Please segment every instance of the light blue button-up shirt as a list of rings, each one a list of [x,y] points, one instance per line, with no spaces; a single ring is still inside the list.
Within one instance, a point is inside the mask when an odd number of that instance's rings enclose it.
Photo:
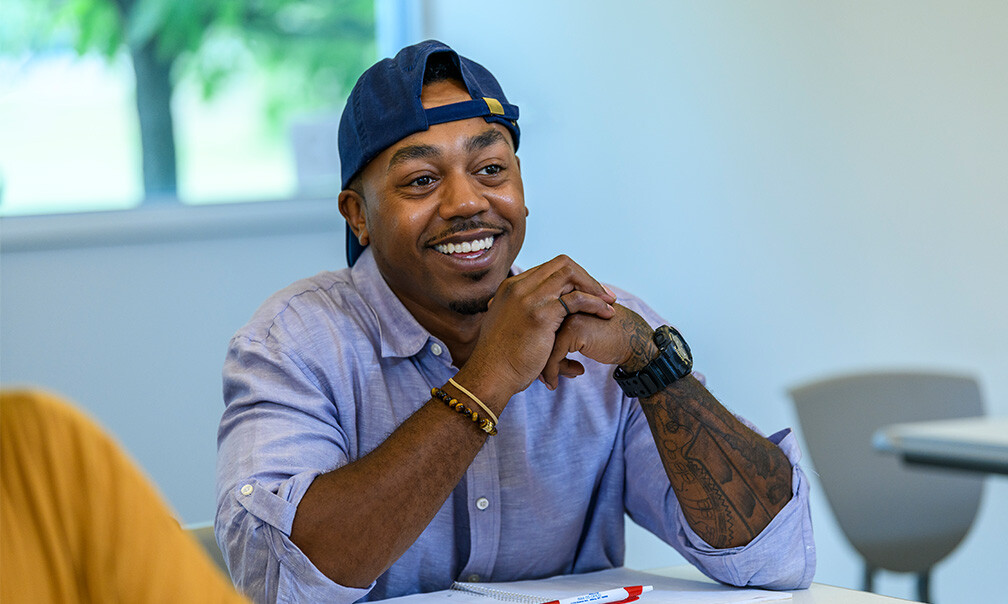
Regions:
[[[721,550],[709,546],[688,527],[663,469],[647,421],[636,399],[626,398],[611,377],[612,368],[578,356],[587,373],[574,379],[563,379],[552,393],[538,381],[511,399],[499,420],[498,435],[490,437],[450,496],[412,547],[367,589],[340,586],[321,574],[288,537],[297,506],[314,477],[359,459],[382,443],[404,420],[429,400],[431,386],[443,386],[457,371],[446,345],[418,324],[382,279],[369,250],[351,269],[324,273],[298,282],[272,296],[231,340],[224,369],[225,408],[218,434],[216,533],[236,585],[256,601],[307,601],[352,602],[448,588],[453,580],[509,581],[596,570],[622,565],[624,558],[624,513],[667,542],[710,577],[730,584],[786,589],[805,587],[812,581],[815,563],[806,478],[798,467],[799,449],[789,429],[771,436],[793,464],[792,499],[755,540],[744,547]],[[654,327],[665,321],[634,296],[616,289],[620,303],[640,313]]]

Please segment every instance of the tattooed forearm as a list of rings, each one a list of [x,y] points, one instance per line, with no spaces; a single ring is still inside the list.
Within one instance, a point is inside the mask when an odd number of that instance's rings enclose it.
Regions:
[[[692,528],[712,546],[723,548],[747,544],[760,533],[791,497],[791,465],[780,449],[742,424],[716,401],[712,395],[690,375],[660,393],[641,400],[664,465],[685,516]]]
[[[781,449],[748,428],[729,412],[693,376],[686,376],[653,396],[640,400],[653,434],[663,463],[684,514],[694,531],[712,546],[723,548],[745,545],[757,536],[790,499],[792,467]],[[628,356],[620,366],[626,372],[636,372],[656,357],[658,351],[653,341],[653,330],[637,314],[627,313],[620,324],[628,344]]]

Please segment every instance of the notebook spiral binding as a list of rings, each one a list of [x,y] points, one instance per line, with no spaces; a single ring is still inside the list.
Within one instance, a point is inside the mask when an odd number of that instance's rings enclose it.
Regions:
[[[518,604],[542,604],[551,600],[548,598],[500,590],[469,583],[454,582],[451,588],[453,590],[466,592],[484,596],[503,602],[512,602]]]

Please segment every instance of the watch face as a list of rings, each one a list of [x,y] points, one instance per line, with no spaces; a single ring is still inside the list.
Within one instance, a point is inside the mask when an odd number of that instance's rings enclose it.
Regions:
[[[690,360],[688,351],[687,351],[685,343],[679,336],[679,335],[674,332],[670,334],[674,350],[677,355],[684,363]]]

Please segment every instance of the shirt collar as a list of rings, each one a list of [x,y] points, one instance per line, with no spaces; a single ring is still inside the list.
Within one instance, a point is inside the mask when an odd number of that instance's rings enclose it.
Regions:
[[[432,336],[425,328],[420,325],[389,287],[379,271],[370,247],[367,247],[351,269],[351,277],[357,290],[365,302],[373,311],[378,322],[382,357],[408,357],[417,355]]]

